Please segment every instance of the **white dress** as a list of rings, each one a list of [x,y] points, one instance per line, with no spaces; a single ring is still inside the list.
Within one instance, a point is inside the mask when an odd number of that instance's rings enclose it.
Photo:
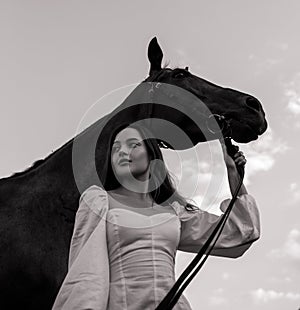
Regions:
[[[65,280],[57,297],[54,309],[131,310],[154,310],[175,282],[175,258],[177,250],[197,253],[213,230],[220,217],[201,210],[191,213],[176,201],[168,206],[155,205],[149,208],[127,206],[111,198],[106,191],[95,185],[90,187],[82,194],[76,218],[70,250],[70,268],[68,273],[70,280]],[[240,257],[260,235],[259,214],[254,198],[245,193],[238,198],[214,250],[211,255],[230,257]],[[173,310],[191,310],[190,305],[186,298],[182,295]],[[102,225],[102,234],[98,233],[100,240],[93,239],[93,234]],[[225,210],[230,200],[221,202],[221,210]],[[96,222],[91,212],[98,215]],[[102,245],[106,241],[107,249]],[[72,272],[72,267],[78,271]],[[89,250],[85,249],[89,244]],[[81,262],[78,258],[81,254]],[[78,267],[74,268],[77,263]]]

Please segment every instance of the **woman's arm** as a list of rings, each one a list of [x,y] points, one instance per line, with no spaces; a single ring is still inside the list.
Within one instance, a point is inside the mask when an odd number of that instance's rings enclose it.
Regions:
[[[224,161],[226,165],[229,184],[230,189],[232,196],[237,188],[238,184],[239,184],[240,178],[237,168],[237,166],[244,166],[246,162],[246,159],[242,151],[238,151],[234,156],[234,160],[231,156],[228,155],[227,151],[226,146],[223,140],[220,140],[221,145],[223,153]],[[246,194],[248,193],[244,184],[243,183],[239,191],[238,195]]]
[[[255,241],[260,237],[260,225],[259,212],[254,198],[248,194],[244,194],[238,197],[221,234],[211,254],[212,255],[235,258],[241,256],[251,245]],[[195,212],[186,211],[185,207],[177,203],[173,203],[180,220],[181,226],[180,243],[179,241],[178,249],[183,251],[197,253],[207,240],[218,223],[220,217],[203,210],[198,210]],[[227,209],[231,199],[226,199],[221,202],[220,208],[223,212]]]
[[[109,262],[106,235],[106,215],[108,208],[108,204],[106,192],[96,185],[92,185],[81,194],[79,201],[79,207],[76,215],[74,228],[70,246],[68,273],[67,273],[54,302],[51,310],[67,310],[84,309],[103,310],[107,309],[107,305],[109,294]]]
[[[226,223],[222,233],[215,246],[211,254],[216,256],[233,257],[240,257],[250,247],[252,243],[258,239],[260,235],[260,227],[259,212],[254,198],[248,194],[243,184],[238,194],[238,197]],[[181,206],[179,214],[181,225],[181,236],[178,250],[197,253],[207,240],[217,224],[219,220],[219,216],[203,211],[192,213],[188,212]],[[225,146],[220,140],[228,175],[230,188],[232,195],[236,190],[240,180],[237,166],[246,164],[246,160],[242,152],[237,152],[232,159],[228,154]],[[231,200],[226,198],[220,205],[221,210],[225,212]]]

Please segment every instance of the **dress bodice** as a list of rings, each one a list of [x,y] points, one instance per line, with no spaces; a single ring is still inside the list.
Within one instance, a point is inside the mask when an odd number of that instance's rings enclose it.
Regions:
[[[107,241],[110,265],[110,292],[108,310],[129,309],[154,309],[164,297],[175,282],[175,277],[174,268],[176,251],[180,238],[180,222],[172,206],[161,206],[155,203],[153,207],[132,207],[125,205],[110,197],[109,202],[109,208],[107,216]],[[175,309],[191,309],[185,297],[183,295]]]

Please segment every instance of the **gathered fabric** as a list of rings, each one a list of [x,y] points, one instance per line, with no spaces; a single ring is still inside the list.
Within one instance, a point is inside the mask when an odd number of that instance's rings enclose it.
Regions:
[[[68,272],[62,284],[52,308],[54,310],[81,310],[85,309],[98,310],[103,310],[107,308],[109,292],[109,264],[106,235],[106,219],[108,208],[105,191],[99,191],[100,187],[92,186],[85,191],[81,196],[79,202],[79,207],[76,215],[74,228],[70,246]]]

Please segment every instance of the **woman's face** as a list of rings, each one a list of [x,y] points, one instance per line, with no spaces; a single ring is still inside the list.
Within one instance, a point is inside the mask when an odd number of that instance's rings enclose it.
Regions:
[[[117,134],[113,143],[111,154],[111,164],[114,172],[119,178],[123,178],[131,174],[137,179],[144,180],[148,178],[149,168],[149,158],[146,147],[139,132],[133,128],[125,128]]]

